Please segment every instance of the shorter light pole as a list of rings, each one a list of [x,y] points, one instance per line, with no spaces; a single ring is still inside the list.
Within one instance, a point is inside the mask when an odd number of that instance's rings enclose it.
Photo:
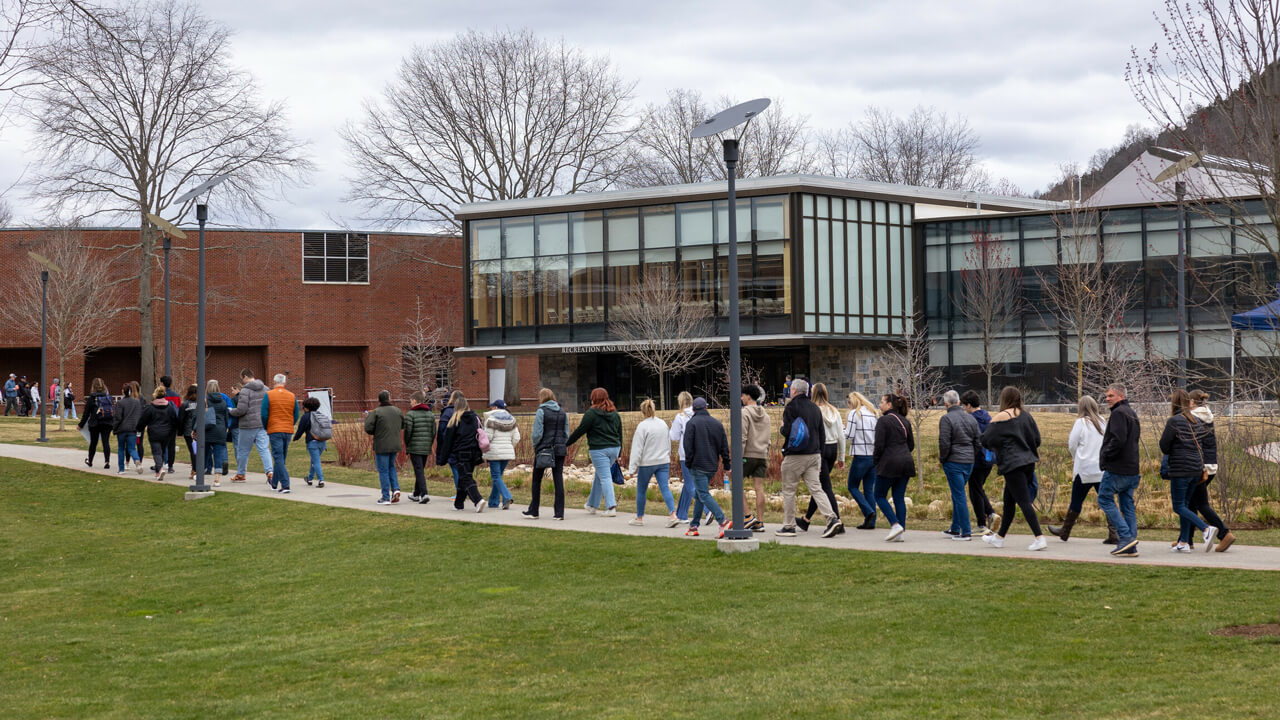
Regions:
[[[44,267],[41,271],[42,293],[41,333],[40,388],[39,392],[41,413],[40,436],[37,442],[49,442],[46,431],[48,408],[49,403],[46,397],[47,351],[47,327],[48,283],[50,271],[61,272],[61,268],[44,256],[34,252],[28,252],[28,256],[35,262]]]
[[[166,376],[172,377],[171,364],[171,321],[170,298],[170,255],[172,243],[171,239],[166,233],[163,237],[164,263],[164,353],[164,372]]]

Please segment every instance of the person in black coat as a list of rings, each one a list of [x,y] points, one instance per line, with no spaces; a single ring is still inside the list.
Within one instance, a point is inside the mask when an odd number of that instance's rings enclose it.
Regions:
[[[982,446],[995,452],[998,470],[1006,478],[1003,499],[1003,517],[997,533],[983,536],[983,540],[994,547],[1003,547],[1005,538],[1013,521],[1015,504],[1020,508],[1035,537],[1028,549],[1035,551],[1046,549],[1048,543],[1041,530],[1032,500],[1031,491],[1041,438],[1038,427],[1030,414],[1023,409],[1020,391],[1012,386],[1006,386],[1000,393],[1000,411],[995,414],[981,437]]]
[[[89,455],[85,460],[86,466],[92,467],[98,442],[101,441],[104,457],[104,468],[109,469],[111,452],[109,439],[111,435],[115,412],[114,402],[101,378],[94,378],[91,384],[91,393],[86,399],[85,410],[77,426],[81,428],[88,426],[90,437]]]
[[[457,466],[448,460],[448,454],[443,451],[443,443],[446,430],[454,411],[453,405],[462,395],[460,391],[453,391],[446,406],[440,411],[436,432],[435,444],[436,448],[436,466],[443,466],[447,464],[450,468],[455,486],[455,501],[459,484],[459,475]]]
[[[877,478],[875,492],[876,503],[891,525],[890,533],[886,536],[885,541],[903,542],[906,522],[905,491],[909,479],[917,474],[913,454],[915,443],[912,429],[906,418],[909,411],[909,400],[900,394],[886,394],[881,397],[879,408],[882,414],[877,422],[874,435],[873,458]],[[891,490],[893,495],[893,506],[889,504],[888,496]]]
[[[217,476],[219,469],[224,477],[228,474],[227,456],[228,423],[229,415],[225,396],[221,392],[218,380],[209,380],[206,385],[206,417],[211,410],[215,420],[213,425],[205,424],[205,444],[203,449],[204,469],[206,474],[214,476],[213,486],[220,487],[220,480]]]
[[[1189,543],[1192,525],[1202,532],[1206,552],[1211,551],[1218,529],[1205,523],[1189,506],[1188,500],[1194,487],[1207,477],[1205,451],[1210,448],[1216,461],[1216,441],[1210,426],[1196,418],[1191,412],[1191,400],[1186,390],[1178,388],[1171,395],[1171,416],[1167,419],[1159,443],[1160,449],[1167,457],[1167,470],[1173,511],[1180,517],[1180,531],[1178,541],[1174,548],[1174,552],[1192,552]]]
[[[455,510],[463,510],[466,498],[472,499],[477,513],[483,512],[485,505],[476,485],[473,475],[473,467],[483,460],[477,436],[481,425],[476,413],[470,410],[467,401],[461,394],[456,393],[447,422],[441,421],[444,432],[438,447],[438,457],[442,456],[457,472],[458,486],[454,501]]]
[[[140,422],[144,409],[143,401],[137,397],[137,382],[129,382],[124,386],[120,400],[115,403],[112,431],[116,437],[118,448],[118,467],[120,475],[124,473],[128,460],[132,458],[138,475],[142,472],[141,456],[137,440]]]
[[[1135,496],[1141,480],[1139,465],[1139,446],[1141,427],[1136,414],[1127,402],[1127,391],[1123,385],[1113,384],[1107,388],[1105,397],[1110,409],[1098,462],[1103,476],[1097,492],[1098,504],[1107,517],[1109,526],[1115,529],[1115,548],[1111,554],[1121,556],[1136,556],[1138,551]],[[1109,536],[1104,542],[1110,544],[1113,539]]]
[[[152,452],[154,463],[152,468],[156,481],[162,480],[166,472],[166,463],[168,447],[178,433],[179,428],[177,413],[173,406],[166,398],[167,391],[162,385],[154,389],[152,402],[145,407],[138,425],[140,431],[145,429]]]
[[[690,526],[685,535],[699,536],[699,523],[702,518],[704,509],[710,511],[720,527],[719,537],[723,537],[725,531],[730,526],[722,510],[710,493],[709,480],[722,465],[726,471],[725,483],[730,481],[731,457],[727,438],[723,425],[708,414],[706,398],[694,398],[692,406],[693,414],[686,424],[682,442],[695,494],[694,510],[690,517]]]

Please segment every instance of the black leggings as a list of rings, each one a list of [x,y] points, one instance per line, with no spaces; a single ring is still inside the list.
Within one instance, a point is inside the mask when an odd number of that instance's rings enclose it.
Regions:
[[[985,527],[987,523],[987,519],[994,514],[994,510],[985,491],[985,485],[992,468],[990,464],[975,464],[967,485],[967,489],[970,501],[973,507],[976,524]]]
[[[1071,498],[1068,508],[1069,512],[1081,512],[1083,508],[1083,503],[1091,490],[1096,493],[1101,484],[1097,483],[1083,483],[1077,474],[1073,481]]]
[[[1209,498],[1208,487],[1215,476],[1211,476],[1209,482],[1197,483],[1193,488],[1188,501],[1188,507],[1194,512],[1202,516],[1207,523],[1217,528],[1219,538],[1230,532],[1226,525],[1211,507]]]
[[[462,509],[465,505],[465,498],[469,498],[475,503],[479,503],[483,500],[473,476],[473,464],[469,461],[460,461],[455,464],[458,470],[458,488],[454,504],[456,509]]]
[[[415,482],[413,495],[417,497],[425,497],[428,495],[425,472],[428,456],[421,454],[409,454],[409,458],[411,462],[415,476]]]
[[[1025,519],[1034,535],[1038,537],[1042,535],[1035,510],[1030,496],[1029,487],[1035,468],[1034,464],[1028,464],[1009,471],[1005,473],[1005,484],[1003,496],[1004,511],[998,535],[1003,538],[1007,533],[1013,521],[1015,503],[1022,511]]]
[[[831,482],[831,471],[837,459],[837,449],[834,444],[824,444],[820,452],[821,461],[819,478],[821,487],[829,502],[836,517],[839,518],[839,506],[836,499]],[[816,501],[810,496],[808,508],[805,514],[805,520],[812,518],[817,511],[818,507]]]
[[[94,461],[97,444],[100,438],[106,463],[109,467],[111,451],[109,439],[111,435],[111,431],[110,427],[104,426],[89,426],[90,442],[88,459],[91,465]]]
[[[554,517],[560,518],[564,517],[564,500],[563,467],[566,456],[556,456],[554,466],[550,468],[554,484]],[[541,484],[546,468],[534,468],[532,479],[532,496],[528,511],[531,515],[535,516],[539,515]]]

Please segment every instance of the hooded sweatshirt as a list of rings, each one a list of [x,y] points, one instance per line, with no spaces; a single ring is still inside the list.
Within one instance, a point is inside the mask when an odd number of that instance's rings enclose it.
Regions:
[[[485,413],[483,427],[490,440],[490,449],[482,455],[486,461],[515,460],[515,447],[520,441],[521,437],[516,419],[505,409],[495,409]]]
[[[152,441],[165,442],[174,437],[177,429],[177,415],[171,403],[165,398],[157,398],[146,407],[138,424],[139,431],[145,427],[149,437]]]
[[[645,419],[636,426],[630,449],[628,472],[634,474],[642,467],[670,465],[670,451],[669,428],[661,418],[654,416]]]
[[[764,407],[756,405],[742,407],[743,433],[743,457],[754,459],[768,459],[771,433],[769,416]]]
[[[1210,476],[1216,475],[1218,471],[1217,457],[1216,436],[1211,448],[1207,446],[1203,447],[1203,451],[1205,456],[1205,468]],[[1209,426],[1210,432],[1213,435],[1213,430],[1214,416],[1211,410],[1206,406],[1199,406],[1191,409],[1191,414],[1199,420]]]
[[[255,379],[245,384],[239,392],[235,406],[229,410],[229,415],[238,419],[238,427],[243,430],[250,431],[264,428],[261,409],[266,393],[265,385],[260,381]]]

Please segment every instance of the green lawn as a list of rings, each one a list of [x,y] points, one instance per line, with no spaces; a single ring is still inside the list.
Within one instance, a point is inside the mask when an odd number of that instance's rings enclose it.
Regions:
[[[228,494],[186,503],[177,488],[0,460],[0,708],[4,717],[695,717],[876,717],[880,718],[1265,717],[1280,705],[1278,642],[1210,636],[1217,626],[1275,621],[1277,574],[823,550],[767,545],[758,553],[724,557],[708,542],[589,535],[397,517]]]

